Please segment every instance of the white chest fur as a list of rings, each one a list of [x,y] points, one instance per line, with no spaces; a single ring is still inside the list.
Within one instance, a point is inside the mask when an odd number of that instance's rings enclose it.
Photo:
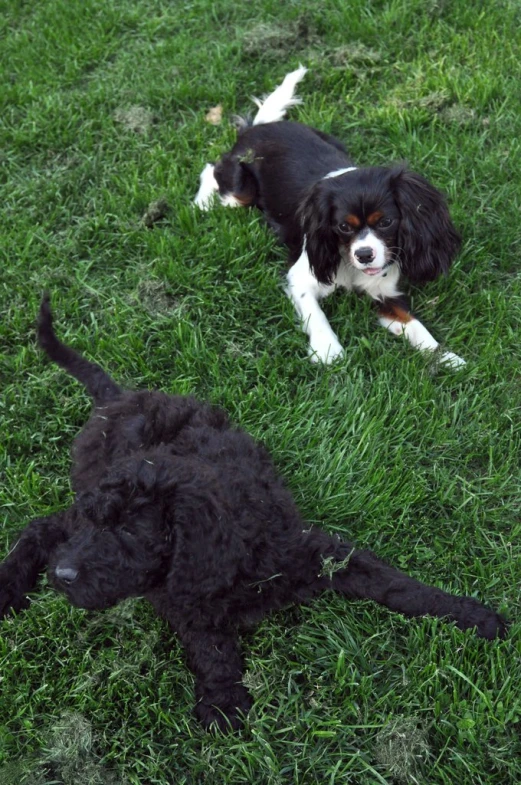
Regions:
[[[348,261],[342,260],[334,280],[335,285],[350,291],[354,290],[360,292],[367,293],[372,299],[380,301],[384,299],[399,296],[401,293],[398,288],[399,277],[400,275],[398,264],[394,264],[385,269],[384,272],[376,276],[370,276],[352,266]]]

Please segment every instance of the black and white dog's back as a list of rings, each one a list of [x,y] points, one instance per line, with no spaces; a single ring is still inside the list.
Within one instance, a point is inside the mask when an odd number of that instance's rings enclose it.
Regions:
[[[310,340],[310,358],[315,361],[330,362],[344,353],[318,302],[339,287],[368,294],[378,305],[380,323],[396,335],[404,334],[414,347],[431,352],[438,349],[439,344],[424,326],[411,314],[408,303],[398,286],[401,275],[416,283],[430,281],[448,270],[460,244],[460,238],[452,223],[444,198],[427,180],[402,166],[357,168],[348,156],[342,144],[332,136],[304,125],[282,120],[288,107],[299,102],[294,96],[295,87],[307,71],[302,67],[286,76],[281,85],[259,105],[259,110],[251,124],[243,123],[235,146],[215,165],[208,164],[202,172],[200,186],[195,202],[201,209],[209,209],[216,192],[225,206],[255,206],[262,210],[280,240],[288,246],[291,265],[287,280],[287,292],[295,307]],[[439,360],[454,367],[465,364],[461,358],[450,352],[443,352]]]

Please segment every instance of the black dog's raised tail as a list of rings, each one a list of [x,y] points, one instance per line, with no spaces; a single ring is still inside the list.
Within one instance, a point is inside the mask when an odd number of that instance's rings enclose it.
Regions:
[[[60,341],[54,331],[52,314],[49,295],[45,293],[40,306],[37,330],[38,343],[48,356],[84,385],[96,404],[106,403],[119,397],[123,392],[120,388],[100,366],[85,359],[78,353]]]

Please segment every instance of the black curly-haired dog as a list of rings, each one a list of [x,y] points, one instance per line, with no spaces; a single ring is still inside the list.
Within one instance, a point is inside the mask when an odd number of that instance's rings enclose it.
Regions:
[[[0,568],[0,617],[27,604],[26,593],[34,589],[39,574],[47,567],[50,582],[78,607],[101,610],[129,597],[144,595],[178,635],[196,678],[197,716],[205,726],[238,727],[252,700],[241,681],[243,671],[238,640],[239,628],[259,621],[267,613],[293,603],[307,602],[325,590],[335,590],[353,598],[368,598],[409,616],[446,616],[463,629],[475,627],[478,635],[490,639],[505,634],[505,620],[470,597],[456,597],[421,583],[384,564],[373,555],[305,523],[275,469],[267,450],[245,433],[232,427],[223,411],[189,397],[167,395],[156,391],[125,392],[97,365],[90,362],[59,341],[54,332],[49,301],[44,298],[39,315],[38,342],[49,356],[85,385],[94,400],[94,413],[74,443],[72,481],[77,500],[67,510],[30,522]]]

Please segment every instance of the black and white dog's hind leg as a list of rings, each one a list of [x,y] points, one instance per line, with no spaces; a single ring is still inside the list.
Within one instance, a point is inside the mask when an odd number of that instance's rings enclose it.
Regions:
[[[200,174],[200,186],[193,203],[203,211],[208,211],[212,205],[215,195],[218,193],[219,187],[214,175],[215,166],[208,162]]]
[[[200,186],[193,203],[205,212],[211,208],[214,198],[218,193],[221,205],[230,207],[247,206],[253,202],[254,196],[251,181],[246,184],[241,180],[241,168],[238,163],[234,168],[234,182],[228,182],[226,176],[222,177],[226,161],[226,155],[217,166],[207,163],[200,175]],[[294,94],[297,85],[304,77],[307,71],[305,67],[300,68],[286,75],[282,83],[270,94],[263,100],[253,99],[259,108],[251,124],[256,125],[277,122],[283,119],[288,108],[301,102]]]
[[[220,177],[220,183],[215,177],[222,173],[223,160],[216,165],[208,163],[203,170],[200,176],[200,186],[193,203],[202,210],[207,212],[211,208],[216,194],[218,194],[221,205],[227,207],[246,207],[253,203],[256,190],[254,182],[241,168],[239,162],[234,162],[232,166],[235,182],[227,188]]]

